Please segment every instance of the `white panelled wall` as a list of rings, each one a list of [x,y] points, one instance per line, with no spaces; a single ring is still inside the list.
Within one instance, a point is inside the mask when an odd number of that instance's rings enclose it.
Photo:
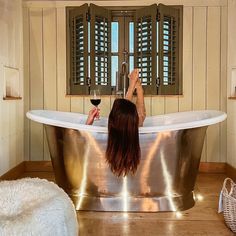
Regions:
[[[23,52],[22,37],[23,33],[22,28],[22,0],[13,0],[9,1],[5,0],[0,0],[0,30],[1,34],[0,49],[0,176],[24,160],[23,147],[24,133],[24,113],[23,100],[3,100],[5,87],[4,76],[4,66],[15,68],[19,69],[20,85],[20,95],[23,96]]]
[[[145,97],[147,115],[154,115],[188,110],[211,109],[226,111],[227,107],[227,73],[226,69],[227,57],[227,0],[186,1],[182,0],[176,1],[164,0],[160,2],[165,4],[184,5],[183,18],[183,95],[179,96],[151,96]],[[76,96],[66,96],[66,22],[65,7],[72,5],[82,5],[85,1],[59,1],[55,2],[47,1],[29,1],[24,3],[23,15],[24,17],[24,67],[25,112],[31,109],[48,109],[87,113],[91,107],[88,97]],[[49,160],[49,154],[44,131],[43,126],[39,124],[25,120],[25,160]],[[226,162],[226,135],[226,122],[208,128],[202,156],[202,161],[211,162]],[[149,5],[157,2],[149,0],[144,2],[140,1],[96,1],[96,5],[104,5],[108,6],[113,5]],[[101,110],[101,115],[108,115],[114,99],[105,95],[100,106]]]

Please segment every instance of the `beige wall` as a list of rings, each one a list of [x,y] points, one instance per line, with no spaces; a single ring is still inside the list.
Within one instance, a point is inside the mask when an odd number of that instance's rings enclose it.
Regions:
[[[236,0],[228,0],[228,61],[227,70],[228,80],[227,78],[228,84],[228,96],[232,95],[232,91],[231,86],[236,86],[236,83],[232,81],[231,75],[232,73],[232,68],[236,68]],[[236,113],[236,100],[227,99],[227,112],[228,116],[227,123],[227,162],[231,165],[236,168]]]
[[[185,1],[177,0],[173,1],[163,0],[162,3],[167,4],[184,5],[184,16],[183,21],[184,39],[183,66],[183,96],[168,97],[146,97],[145,100],[148,115],[154,115],[180,111],[206,109],[214,109],[226,111],[227,97],[226,86],[227,70],[226,72],[227,46],[227,0],[208,0],[203,1],[199,0]],[[24,56],[25,68],[24,72],[25,106],[25,111],[32,109],[48,109],[87,113],[91,107],[88,97],[73,97],[65,96],[66,90],[66,62],[65,5],[79,5],[85,2],[80,1],[60,1],[56,2],[34,1],[24,3]],[[49,158],[45,135],[42,125],[25,120],[25,160],[48,160]],[[226,122],[208,128],[207,135],[203,151],[202,161],[215,162],[226,162]],[[150,5],[156,1],[95,1],[99,5]],[[102,99],[101,107],[100,105],[102,115],[108,115],[114,98],[107,96]]]
[[[20,72],[20,84],[21,96],[23,96],[23,67],[22,63],[23,58],[22,35],[22,0],[0,0],[0,31],[1,37],[0,46],[0,176],[24,160],[23,149],[23,100],[3,100],[5,87],[4,82],[4,72],[3,67],[6,66],[16,68],[18,68]]]

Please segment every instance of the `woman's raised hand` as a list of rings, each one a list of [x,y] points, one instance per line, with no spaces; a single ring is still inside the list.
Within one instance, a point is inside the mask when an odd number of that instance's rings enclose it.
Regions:
[[[130,86],[134,89],[136,86],[136,84],[139,79],[139,69],[135,68],[129,75],[128,78],[129,76],[129,86]]]
[[[125,98],[131,101],[132,101],[133,91],[134,93],[135,87],[136,89],[141,91],[142,89],[141,81],[139,79],[139,69],[135,68],[129,75],[128,78],[129,76],[129,87]]]
[[[95,107],[89,111],[89,113],[86,123],[86,125],[92,125],[94,121],[95,118],[99,118],[100,114],[100,109],[96,107]]]

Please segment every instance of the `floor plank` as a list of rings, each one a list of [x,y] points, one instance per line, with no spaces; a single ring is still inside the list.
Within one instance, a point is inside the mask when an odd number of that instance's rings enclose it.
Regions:
[[[214,236],[220,235],[221,236],[235,235],[225,226],[222,214],[217,214],[218,204],[218,199],[219,193],[222,187],[223,181],[226,176],[223,174],[199,174],[197,180],[195,193],[198,200],[193,208],[179,213],[168,212],[156,213],[132,213],[110,212],[99,212],[83,211],[77,212],[77,216],[79,224],[79,230],[80,236],[151,236],[159,235],[163,236],[167,235],[180,236],[197,236],[199,235]],[[55,181],[54,176],[52,172],[26,172],[20,177],[34,177],[45,178],[51,181]]]

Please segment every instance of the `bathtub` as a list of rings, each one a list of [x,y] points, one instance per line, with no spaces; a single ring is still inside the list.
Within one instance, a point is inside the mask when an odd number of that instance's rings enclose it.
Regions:
[[[44,110],[33,110],[26,113],[27,117],[32,120],[41,123],[45,125],[48,143],[56,180],[57,184],[65,190],[73,201],[77,210],[110,211],[135,211],[147,212],[170,211],[179,211],[191,208],[194,204],[194,187],[198,171],[205,134],[208,126],[221,122],[226,119],[226,113],[212,110],[182,112],[150,117],[145,118],[144,126],[139,128],[140,143],[141,151],[141,160],[135,175],[129,175],[126,177],[119,177],[114,176],[104,158],[107,139],[107,118],[102,117],[91,126],[85,124],[87,116],[83,114]]]

